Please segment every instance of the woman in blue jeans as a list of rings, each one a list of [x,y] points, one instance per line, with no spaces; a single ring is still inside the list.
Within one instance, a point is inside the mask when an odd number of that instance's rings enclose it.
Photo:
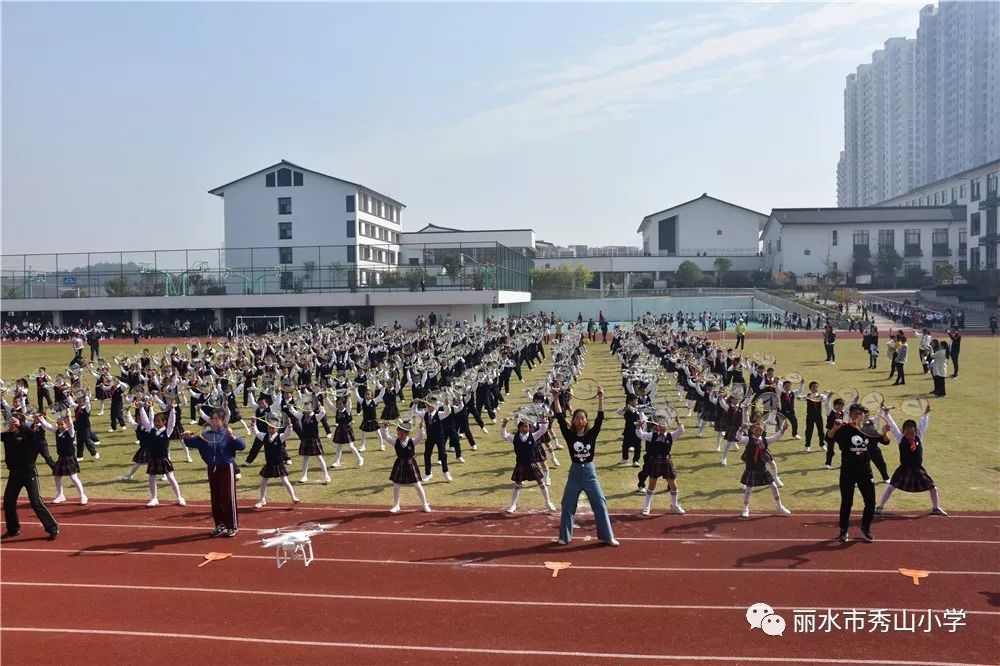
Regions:
[[[565,546],[572,538],[574,519],[581,491],[586,494],[595,518],[599,540],[611,546],[618,546],[619,542],[614,538],[605,496],[599,482],[593,462],[596,449],[596,441],[604,419],[603,402],[604,388],[599,386],[597,395],[598,411],[593,427],[589,427],[588,414],[584,409],[573,410],[571,425],[567,425],[558,390],[554,390],[552,397],[553,410],[568,448],[571,461],[568,477],[561,504],[561,525],[558,543]]]

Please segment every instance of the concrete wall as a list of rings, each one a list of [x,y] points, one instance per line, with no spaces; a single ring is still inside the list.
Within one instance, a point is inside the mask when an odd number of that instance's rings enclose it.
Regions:
[[[676,215],[678,219],[677,228],[677,254],[693,254],[713,248],[743,248],[754,252],[758,245],[760,226],[767,217],[705,197],[697,199],[687,204],[651,217],[643,234],[643,247],[655,255],[659,250],[659,221]]]

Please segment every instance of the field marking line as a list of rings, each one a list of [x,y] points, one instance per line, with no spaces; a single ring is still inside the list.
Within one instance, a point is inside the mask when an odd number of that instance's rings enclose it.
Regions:
[[[526,534],[494,534],[480,533],[365,530],[335,529],[324,533],[332,536],[341,535],[383,536],[398,537],[423,537],[461,539],[529,539],[553,542],[556,537]],[[814,543],[818,541],[833,541],[836,539],[761,537],[621,537],[619,541],[638,542],[667,542],[730,543]],[[155,525],[143,524],[59,522],[60,526],[92,528],[151,529],[192,531],[209,529],[210,525]],[[920,539],[903,539],[881,538],[880,543],[902,543],[936,545],[991,545],[1000,546],[1000,540],[952,540],[936,538]],[[248,531],[267,528],[244,528]],[[31,525],[42,525],[38,522],[27,522]]]
[[[432,652],[452,654],[476,654],[501,656],[529,656],[656,661],[691,662],[831,664],[857,664],[861,666],[989,666],[984,664],[956,662],[897,660],[871,660],[758,656],[663,655],[545,650],[527,650],[418,645],[409,644],[403,645],[306,640],[277,639],[260,637],[207,635],[173,632],[86,629],[47,627],[1,627],[0,631],[16,633],[67,634],[84,634],[90,636],[108,636],[132,638],[151,638],[192,639],[233,643],[352,649],[416,652]]]
[[[859,569],[855,568],[837,569],[830,568],[814,569],[795,569],[760,567],[660,567],[597,565],[575,565],[571,569],[581,570],[625,572],[704,573],[794,573],[868,575],[898,574],[898,569]],[[415,561],[382,559],[315,557],[315,562],[380,565],[392,566],[399,565],[442,567],[450,568],[539,569],[539,564],[481,562],[456,560],[440,561]],[[63,554],[78,556],[145,556],[182,557],[203,559],[204,554],[151,551],[134,551],[114,549],[88,551],[84,550],[23,547],[4,547],[1,552],[21,552]],[[1000,576],[1000,571],[935,570],[930,573],[937,575],[970,576]],[[273,561],[273,557],[266,555],[251,555],[233,554],[231,559],[262,560]]]

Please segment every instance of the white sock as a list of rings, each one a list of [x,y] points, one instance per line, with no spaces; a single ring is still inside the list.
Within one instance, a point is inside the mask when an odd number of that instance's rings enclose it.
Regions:
[[[677,491],[670,491],[673,506],[679,506],[679,492]]]
[[[63,495],[63,489],[62,476],[55,476],[56,497],[59,497]]]
[[[895,489],[893,485],[887,484],[886,488],[879,503],[879,506],[884,508],[891,495]],[[936,489],[932,489],[931,493],[932,501],[934,501],[936,492],[935,494]],[[933,506],[937,506],[936,500]]]
[[[343,444],[339,442],[336,446],[336,455],[335,459],[334,464],[335,465],[339,464],[341,459],[342,454]]]
[[[752,488],[751,486],[746,486],[743,491],[744,501],[744,507],[747,508],[749,507]]]
[[[522,486],[517,483],[513,484],[512,493],[511,506],[516,505]]]
[[[302,463],[302,473],[304,477],[307,476],[310,456],[303,456]]]
[[[351,451],[356,457],[358,461],[364,460],[360,452],[353,442],[350,442],[348,445]]]
[[[287,475],[280,478],[283,484],[290,496],[293,501],[297,501],[298,499]]]
[[[327,464],[325,461],[324,457],[320,455],[321,456],[316,456],[319,462],[319,464],[324,475],[324,477],[329,476],[329,472],[327,468]]]
[[[779,506],[781,505],[781,501],[780,492],[776,484],[772,482],[772,484],[770,485],[772,496],[776,504]]]
[[[137,472],[141,465],[140,463],[133,463],[127,474],[127,476],[131,477],[132,476]]]
[[[551,503],[550,494],[547,486],[543,482],[539,487],[546,505],[547,506]]]
[[[768,462],[768,465],[771,469],[772,475],[776,481],[778,478],[778,471],[776,461],[772,460]]]
[[[385,446],[385,442],[380,429],[379,431],[375,431],[379,442],[380,448],[380,450],[384,450]]]
[[[650,511],[654,495],[654,491],[647,489],[645,495],[645,500],[644,511]]]
[[[81,481],[78,474],[75,473],[69,476],[78,493],[80,497],[85,496],[84,489]],[[60,494],[62,494],[61,487],[60,489]]]
[[[701,421],[700,417],[697,425],[698,429],[696,434],[699,436],[701,435],[705,426],[705,421]]]
[[[932,502],[932,508],[940,508],[940,501],[938,489],[935,487],[929,490],[930,495]],[[891,484],[888,488],[892,488]]]
[[[149,475],[148,480],[149,489],[150,495],[150,500],[157,500],[157,494],[156,475]]]
[[[181,496],[180,488],[173,472],[172,471],[167,473],[167,480],[176,496],[179,500]]]
[[[721,444],[722,438],[722,434],[724,434],[720,431],[718,432],[717,433],[717,449]]]
[[[366,437],[368,433],[367,432],[362,430],[361,433],[361,446],[362,448],[366,448]]]
[[[422,505],[428,505],[426,494],[421,482],[417,481],[415,484],[417,492],[421,501]]]
[[[550,480],[550,471],[548,467],[546,467],[545,470],[545,478],[544,480],[546,484],[547,485]]]
[[[401,489],[400,485],[396,483],[393,483],[393,506],[398,506],[400,501]]]
[[[260,479],[259,494],[259,501],[264,503],[266,496],[266,490],[268,483],[268,479],[263,477]]]

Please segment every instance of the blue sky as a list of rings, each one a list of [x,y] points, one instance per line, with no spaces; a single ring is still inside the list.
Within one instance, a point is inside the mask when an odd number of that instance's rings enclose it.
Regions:
[[[635,230],[644,215],[707,193],[767,213],[772,207],[835,205],[836,161],[842,145],[843,78],[891,36],[915,36],[920,3],[513,4],[412,4],[4,3],[2,7],[2,252],[218,247],[222,240],[222,201],[205,191],[283,159],[367,185],[407,204],[403,227],[414,230],[427,222],[469,229],[534,227],[538,238],[562,244],[641,244]]]

